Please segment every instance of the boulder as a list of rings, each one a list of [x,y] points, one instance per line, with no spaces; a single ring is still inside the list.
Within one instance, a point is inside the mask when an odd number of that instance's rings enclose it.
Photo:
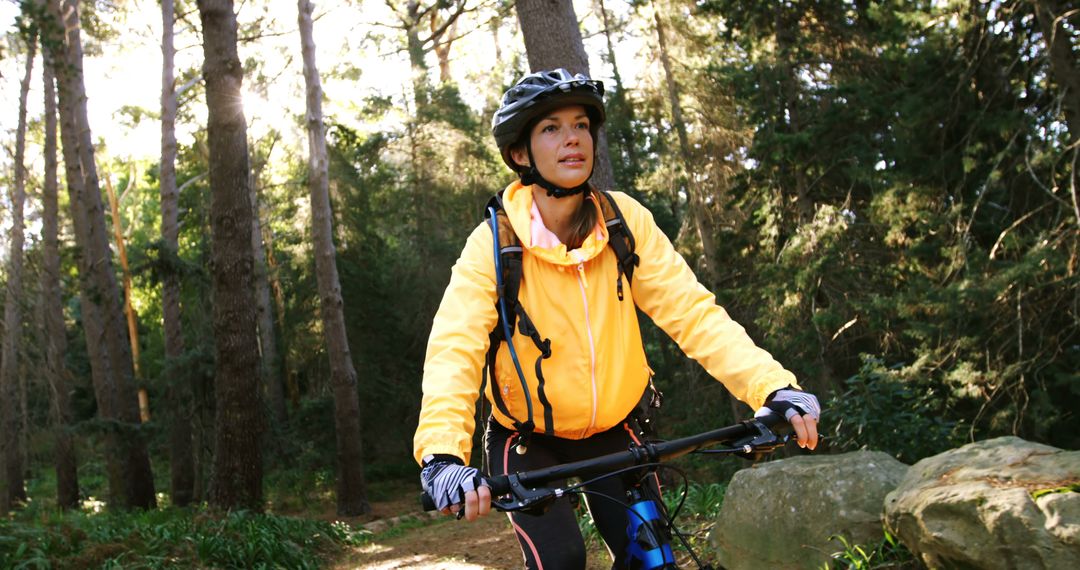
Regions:
[[[885,498],[886,527],[930,568],[1033,569],[1080,568],[1080,493],[1075,491],[1080,480],[1080,452],[1063,450],[1010,436],[971,444],[920,461],[911,467],[900,485]]]
[[[861,451],[838,455],[803,456],[766,463],[737,472],[729,484],[717,523],[710,535],[710,543],[717,550],[720,564],[730,570],[771,568],[782,569],[819,569],[830,561],[830,554],[840,549],[839,543],[829,539],[834,535],[841,535],[858,544],[878,543],[883,537],[881,515],[884,498],[903,478],[909,467],[883,452]]]

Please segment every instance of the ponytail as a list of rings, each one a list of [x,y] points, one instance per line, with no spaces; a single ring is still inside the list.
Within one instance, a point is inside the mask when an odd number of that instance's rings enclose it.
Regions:
[[[585,195],[581,202],[580,206],[571,218],[570,227],[571,231],[570,235],[569,242],[565,244],[568,250],[572,250],[580,247],[591,233],[595,230],[595,226],[597,222],[597,210],[592,197],[594,190],[590,189]]]

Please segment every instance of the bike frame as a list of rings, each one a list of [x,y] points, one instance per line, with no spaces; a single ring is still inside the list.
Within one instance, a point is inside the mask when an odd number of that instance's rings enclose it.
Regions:
[[[749,420],[738,424],[670,441],[632,443],[626,451],[599,456],[595,458],[512,474],[487,476],[485,480],[491,489],[493,507],[501,511],[522,511],[541,512],[553,501],[599,479],[634,471],[644,474],[658,470],[666,462],[690,453],[735,453],[749,455],[770,452],[787,442],[789,436],[779,436],[769,428],[783,422],[779,415]],[[671,543],[672,534],[678,537],[700,568],[704,568],[686,541],[675,527],[660,499],[641,485],[642,477],[629,491],[629,503],[625,503],[629,520],[627,531],[629,540],[626,553],[627,568],[635,570],[677,569]],[[549,483],[577,477],[588,481],[564,488],[550,488]],[[434,510],[434,504],[425,493],[421,498],[426,510]],[[731,447],[721,449],[704,449],[724,443]]]

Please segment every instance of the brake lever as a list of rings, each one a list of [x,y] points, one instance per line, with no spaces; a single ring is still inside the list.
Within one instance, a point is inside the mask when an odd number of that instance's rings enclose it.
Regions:
[[[524,512],[530,514],[542,514],[549,508],[552,503],[564,494],[562,489],[554,489],[548,488],[532,489],[522,485],[518,474],[507,475],[507,480],[510,487],[509,491],[505,496],[510,497],[506,500],[492,499],[491,503],[497,510],[513,512]]]
[[[732,448],[742,448],[734,454],[750,460],[755,460],[784,446],[791,438],[791,434],[778,435],[758,420],[752,419],[741,422],[753,429],[753,433],[732,443]]]

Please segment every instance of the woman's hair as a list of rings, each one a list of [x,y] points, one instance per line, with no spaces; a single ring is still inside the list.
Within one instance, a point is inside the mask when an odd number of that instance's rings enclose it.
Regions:
[[[568,250],[576,249],[582,245],[587,237],[593,232],[597,221],[597,210],[592,201],[591,194],[596,191],[590,185],[590,192],[586,193],[579,207],[574,213],[571,219],[569,243],[565,244]]]

